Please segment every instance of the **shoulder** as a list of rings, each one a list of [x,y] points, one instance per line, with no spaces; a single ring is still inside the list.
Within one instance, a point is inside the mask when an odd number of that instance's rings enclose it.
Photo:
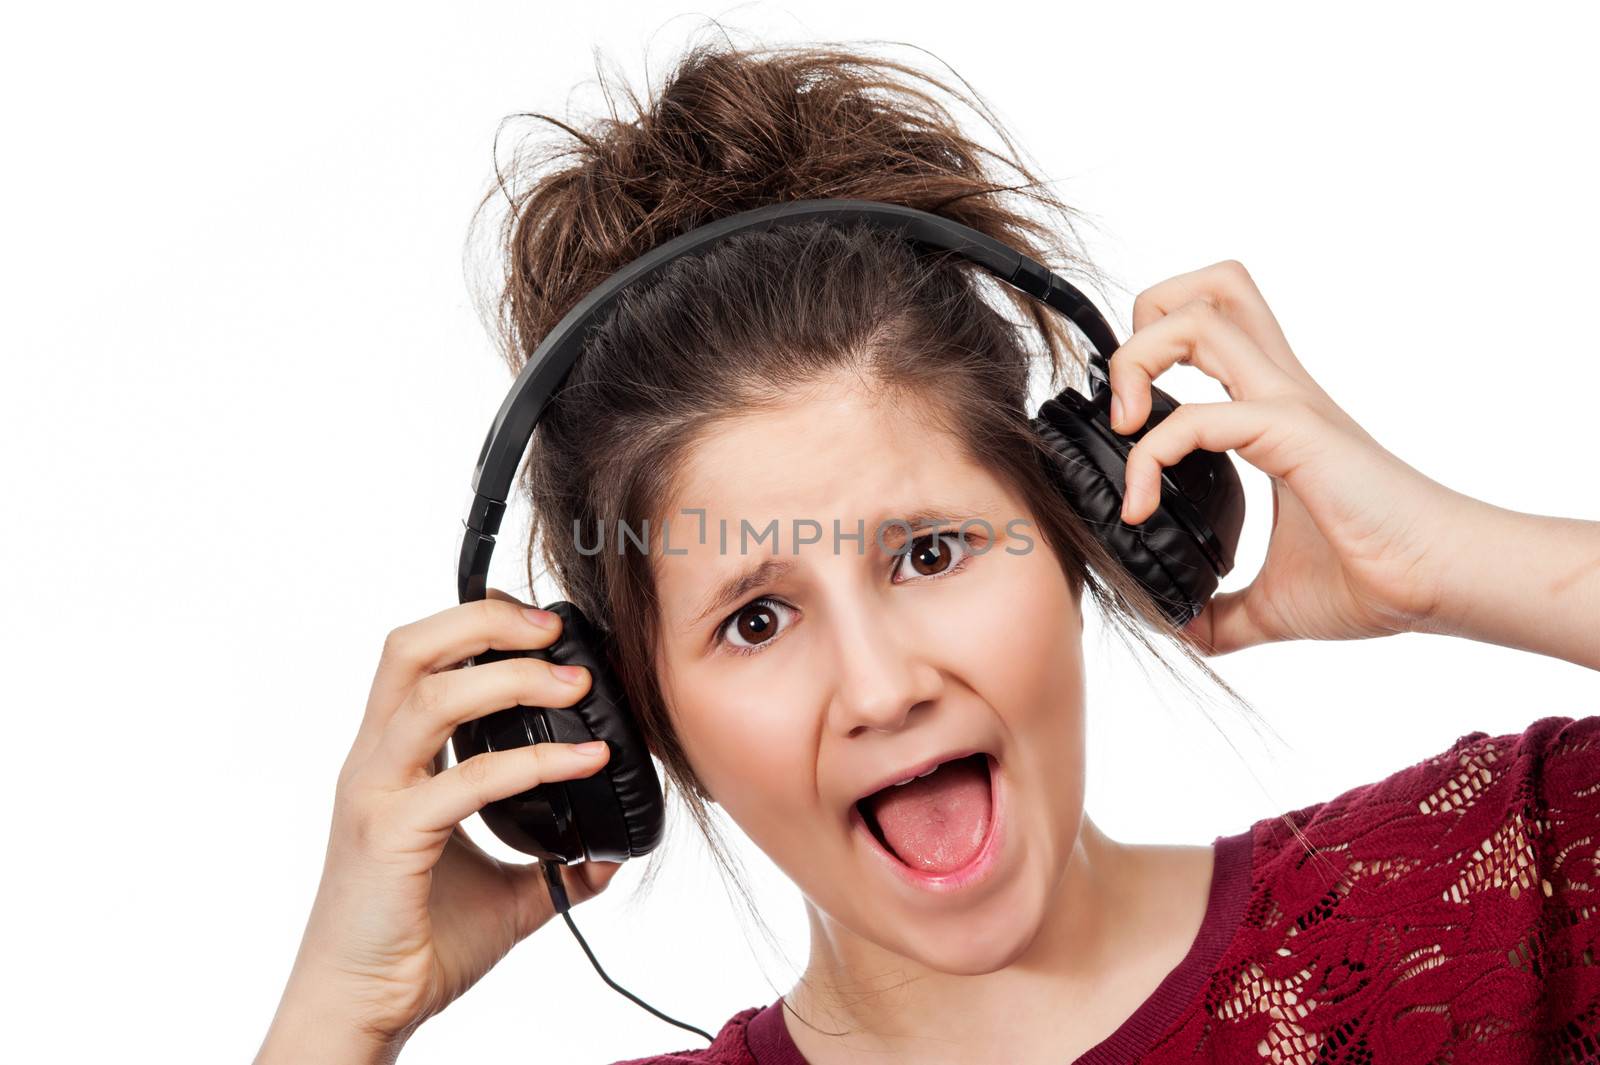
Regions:
[[[756,1006],[742,1009],[727,1020],[715,1035],[711,1045],[614,1062],[613,1065],[757,1065],[745,1035],[748,1023],[763,1007]]]
[[[1541,818],[1594,814],[1600,773],[1600,717],[1546,716],[1519,732],[1493,736],[1480,730],[1463,735],[1439,753],[1318,803],[1252,825],[1258,867],[1302,867],[1322,854],[1370,876],[1366,862],[1387,860],[1405,865],[1408,854],[1414,864],[1462,846],[1523,841],[1528,831],[1539,832]],[[1398,876],[1398,865],[1386,870]]]
[[[1206,1015],[1221,1022],[1209,1032],[1219,1048],[1251,1053],[1270,1046],[1304,1061],[1347,1043],[1365,1047],[1372,1060],[1458,1060],[1514,1063],[1561,1060],[1572,1039],[1600,1037],[1600,967],[1594,964],[1600,933],[1600,717],[1550,717],[1509,734],[1467,733],[1438,753],[1332,798],[1252,825],[1251,893],[1243,920],[1206,993]]]

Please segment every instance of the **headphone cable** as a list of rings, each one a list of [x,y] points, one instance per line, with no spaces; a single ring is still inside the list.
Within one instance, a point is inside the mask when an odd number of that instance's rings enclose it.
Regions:
[[[613,981],[602,969],[589,946],[577,929],[569,913],[569,902],[559,870],[560,863],[540,860],[553,905],[562,917],[593,966],[607,985],[657,1017],[673,1025],[697,1033],[709,1043],[714,1043],[714,1039],[709,1033],[692,1025],[677,1020],[656,1009]]]

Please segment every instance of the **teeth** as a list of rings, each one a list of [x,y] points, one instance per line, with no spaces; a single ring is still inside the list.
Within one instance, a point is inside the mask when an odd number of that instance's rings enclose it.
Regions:
[[[908,784],[914,780],[929,776],[935,772],[940,766],[935,764],[935,766],[923,772],[896,782],[889,786],[898,787]]]
[[[936,766],[924,772],[894,783],[892,786],[902,786],[911,782],[916,779],[926,777],[937,771],[939,767]]]

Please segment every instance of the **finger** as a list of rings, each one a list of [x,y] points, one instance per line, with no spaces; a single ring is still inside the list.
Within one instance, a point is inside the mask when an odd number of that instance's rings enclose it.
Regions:
[[[491,802],[515,795],[540,784],[586,777],[601,769],[609,759],[609,745],[589,753],[578,751],[576,744],[545,742],[512,749],[480,753],[408,789],[403,804],[403,824],[422,833],[446,832]]]
[[[1122,520],[1135,525],[1145,520],[1159,505],[1162,469],[1176,464],[1197,448],[1215,452],[1234,451],[1271,476],[1286,477],[1302,459],[1303,442],[1313,435],[1304,430],[1310,409],[1291,398],[1272,396],[1263,399],[1182,404],[1138,441],[1127,455]]]
[[[450,669],[488,649],[509,650],[544,648],[552,643],[560,633],[560,617],[542,610],[538,621],[532,620],[517,601],[490,588],[488,598],[455,606],[393,630],[387,637],[369,696],[357,744],[371,750],[389,719],[421,677]]]
[[[1314,384],[1294,354],[1274,314],[1260,292],[1253,278],[1239,261],[1230,259],[1167,279],[1140,293],[1133,306],[1132,328],[1135,332],[1196,298],[1209,298],[1223,314],[1233,320],[1277,366],[1303,384]]]
[[[1192,364],[1220,383],[1233,399],[1249,399],[1294,389],[1297,383],[1280,369],[1243,330],[1219,312],[1210,301],[1197,298],[1132,334],[1109,359],[1109,380],[1117,402],[1113,408],[1112,429],[1127,436],[1146,424],[1152,409],[1151,383],[1175,363]]]
[[[588,692],[590,678],[587,669],[573,666],[573,672],[541,659],[517,657],[423,677],[389,721],[367,767],[370,780],[391,787],[407,786],[426,774],[450,736],[462,722],[516,706],[569,707]]]
[[[431,773],[435,775],[445,770],[449,764],[448,759],[448,744],[442,744],[435,754],[431,768]],[[505,592],[495,588],[486,588],[486,598],[515,603],[521,606],[529,605]],[[463,843],[472,849],[478,849],[463,833],[462,838]]]

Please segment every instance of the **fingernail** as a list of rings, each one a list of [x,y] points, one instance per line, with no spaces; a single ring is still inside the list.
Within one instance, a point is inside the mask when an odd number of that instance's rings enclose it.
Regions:
[[[585,756],[590,756],[598,754],[606,750],[606,743],[602,740],[593,740],[577,744],[572,748],[575,752]]]
[[[582,667],[571,665],[558,665],[553,667],[552,671],[558,679],[571,683],[578,683],[582,681],[585,671]]]
[[[526,607],[521,611],[527,619],[536,626],[546,629],[555,627],[558,618],[553,612],[533,607]]]
[[[1122,422],[1122,403],[1119,396],[1113,394],[1110,411],[1111,419],[1111,425],[1114,429]]]

